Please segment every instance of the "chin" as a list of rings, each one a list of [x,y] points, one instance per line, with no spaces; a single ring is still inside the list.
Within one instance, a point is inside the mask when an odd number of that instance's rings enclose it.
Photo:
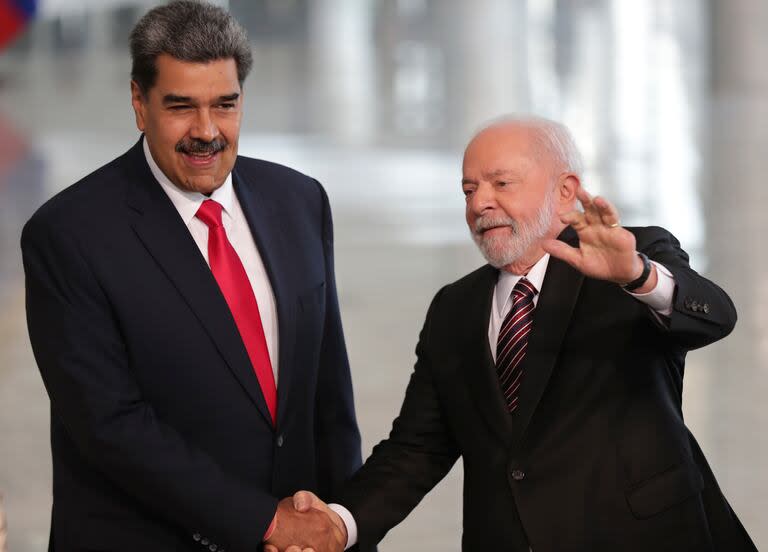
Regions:
[[[187,177],[184,182],[184,188],[188,190],[198,192],[207,195],[211,193],[223,185],[223,184],[227,177],[222,177],[220,181],[212,175],[201,176]]]

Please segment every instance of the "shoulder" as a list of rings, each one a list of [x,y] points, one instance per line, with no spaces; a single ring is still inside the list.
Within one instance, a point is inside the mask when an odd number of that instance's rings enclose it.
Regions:
[[[92,172],[54,195],[39,207],[26,224],[22,233],[22,238],[39,230],[60,231],[71,231],[99,218],[102,213],[109,217],[112,211],[111,206],[122,204],[125,192],[124,183],[130,178],[126,158],[128,154],[124,154]]]
[[[688,262],[688,254],[683,250],[679,241],[670,231],[658,226],[648,226],[646,227],[626,227],[626,229],[633,233],[636,239],[636,249],[644,253],[651,259],[662,259],[666,258],[670,255]]]
[[[317,180],[293,168],[274,162],[242,156],[238,156],[233,172],[238,179],[246,186],[259,186],[266,192],[274,191],[278,193],[309,194],[319,197],[325,195],[323,188]]]
[[[457,280],[444,286],[438,291],[433,300],[431,309],[435,307],[439,302],[441,306],[459,306],[464,304],[470,300],[476,300],[485,292],[489,292],[495,285],[498,278],[498,270],[488,264],[486,264]]]
[[[673,243],[679,246],[679,242],[673,234],[664,228],[657,226],[632,226],[624,228],[634,234],[637,241],[638,250],[644,247],[646,247],[656,242],[664,242]]]

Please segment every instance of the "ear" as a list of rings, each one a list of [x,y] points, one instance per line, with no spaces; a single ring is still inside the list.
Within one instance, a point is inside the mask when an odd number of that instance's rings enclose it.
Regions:
[[[555,193],[556,200],[561,212],[566,212],[574,209],[578,191],[581,186],[580,179],[575,173],[564,173],[559,176]]]
[[[144,95],[140,87],[136,81],[132,80],[131,83],[131,100],[135,115],[137,129],[143,132],[145,130],[146,112],[146,103],[149,99],[145,99]]]

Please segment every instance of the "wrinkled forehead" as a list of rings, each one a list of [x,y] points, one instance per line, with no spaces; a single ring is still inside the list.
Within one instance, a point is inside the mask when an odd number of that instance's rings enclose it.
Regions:
[[[526,173],[534,163],[534,156],[530,143],[526,140],[517,139],[501,136],[484,135],[474,138],[467,147],[464,154],[462,168],[464,173],[472,173],[478,177],[491,178],[506,173],[515,173],[519,175]]]
[[[515,173],[522,176],[534,168],[546,170],[554,169],[554,162],[548,154],[542,152],[540,130],[532,126],[516,123],[508,123],[503,125],[493,126],[485,129],[476,135],[468,144],[464,154],[463,163],[463,173],[473,172],[478,176],[487,174],[492,175],[500,171]]]

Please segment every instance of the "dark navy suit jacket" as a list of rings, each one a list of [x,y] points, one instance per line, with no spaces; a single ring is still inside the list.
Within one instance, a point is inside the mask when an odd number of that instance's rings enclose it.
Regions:
[[[21,241],[26,275],[28,325],[33,350],[51,401],[53,472],[52,550],[182,550],[255,551],[271,520],[279,498],[309,488],[331,501],[338,486],[361,465],[360,443],[334,277],[332,224],[327,195],[315,180],[278,164],[238,157],[232,180],[265,266],[276,298],[279,328],[278,424],[272,425],[261,390],[226,303],[206,263],[175,208],[150,172],[139,141],[131,150],[51,199],[33,216],[24,229]]]

